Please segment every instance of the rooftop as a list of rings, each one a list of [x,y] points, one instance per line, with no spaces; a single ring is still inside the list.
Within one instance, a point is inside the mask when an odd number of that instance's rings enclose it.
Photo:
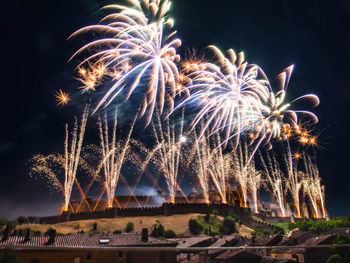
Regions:
[[[32,236],[28,242],[24,242],[24,237],[14,236],[10,236],[7,240],[3,241],[0,237],[0,246],[24,246],[22,247],[31,246],[59,247],[130,247],[157,246],[166,246],[173,247],[177,245],[177,242],[165,240],[149,237],[147,242],[141,241],[141,234],[115,234],[103,235],[97,234],[93,235],[85,234],[75,234],[62,236],[59,235],[55,237],[55,242],[52,244],[48,244],[49,236]]]

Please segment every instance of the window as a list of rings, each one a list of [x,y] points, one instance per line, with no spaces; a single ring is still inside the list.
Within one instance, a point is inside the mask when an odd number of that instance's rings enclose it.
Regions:
[[[118,257],[121,258],[123,257],[123,252],[121,251],[118,252]]]
[[[164,251],[160,251],[159,254],[159,261],[162,262],[166,262],[166,252]]]
[[[92,256],[91,252],[88,252],[86,256],[87,261],[88,260],[91,260]]]

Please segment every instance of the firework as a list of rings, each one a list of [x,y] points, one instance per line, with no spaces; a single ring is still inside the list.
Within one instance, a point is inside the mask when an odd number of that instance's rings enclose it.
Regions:
[[[233,172],[232,165],[232,155],[229,153],[224,153],[220,136],[217,134],[213,140],[212,145],[215,148],[211,152],[209,158],[210,162],[209,163],[209,173],[213,183],[217,191],[220,195],[223,203],[227,203],[227,192],[229,188],[230,179],[232,179]]]
[[[288,190],[289,190],[293,200],[294,206],[295,204],[296,215],[299,219],[303,216],[301,214],[300,203],[300,195],[302,194],[303,180],[304,174],[300,171],[298,171],[296,161],[301,157],[296,156],[295,161],[294,163],[293,160],[292,156],[288,143],[288,150],[289,150],[286,155],[285,153],[284,160],[287,166],[288,173],[288,177],[286,181],[286,186]]]
[[[303,182],[303,186],[305,187],[305,191],[309,198],[316,218],[320,218],[321,217],[319,209],[321,207],[322,217],[326,219],[325,200],[325,188],[321,183],[321,179],[319,175],[319,171],[317,166],[314,160],[308,155],[304,154],[303,158],[304,162],[305,170],[305,176]]]
[[[172,107],[176,91],[176,85],[179,75],[176,63],[181,58],[176,53],[176,49],[181,45],[181,41],[174,37],[176,32],[170,30],[173,24],[172,20],[164,18],[170,6],[170,2],[166,0],[157,1],[145,0],[140,3],[136,1],[130,1],[135,7],[116,5],[105,6],[105,8],[119,11],[108,15],[102,19],[101,24],[85,27],[74,33],[71,37],[88,32],[96,32],[102,37],[87,44],[77,51],[72,57],[76,57],[80,53],[93,50],[94,52],[82,61],[78,67],[83,75],[83,91],[95,89],[97,84],[105,75],[111,85],[97,105],[95,111],[102,106],[107,106],[124,90],[126,101],[137,88],[142,90],[142,109],[140,113],[140,118],[147,112],[146,125],[150,123],[156,104],[158,104],[161,113],[166,102]],[[92,70],[83,69],[85,64],[92,65]],[[100,66],[100,71],[95,69]]]
[[[117,141],[117,110],[114,114],[114,119],[112,131],[112,137],[110,142],[108,124],[107,114],[105,111],[104,122],[100,117],[98,122],[99,126],[100,142],[102,157],[101,165],[99,167],[103,166],[103,170],[105,181],[105,186],[107,197],[108,207],[113,207],[113,200],[115,196],[115,192],[119,178],[122,166],[125,160],[125,157],[129,149],[129,145],[130,139],[132,133],[136,118],[135,119],[130,129],[126,138],[123,143]]]
[[[60,89],[55,95],[57,102],[58,105],[64,105],[68,104],[68,103],[70,100],[69,94],[65,92],[64,92]]]
[[[250,154],[246,140],[239,145],[238,149],[232,151],[234,172],[234,177],[238,183],[242,192],[243,200],[243,207],[248,207],[247,203],[248,193],[249,188],[256,192],[256,193],[253,193],[253,199],[257,198],[256,197],[257,191],[259,187],[260,176],[258,172],[255,170],[255,166],[254,162],[249,162],[249,158]],[[253,205],[257,207],[257,202]]]
[[[161,121],[161,115],[157,110],[156,116],[156,120],[152,122],[153,135],[155,139],[156,145],[154,149],[148,152],[151,153],[148,158],[153,160],[158,167],[161,173],[164,177],[166,182],[169,194],[169,201],[174,204],[175,200],[175,197],[177,190],[180,190],[177,180],[179,169],[180,162],[182,157],[181,153],[183,144],[182,139],[184,136],[183,131],[184,117],[184,113],[183,111],[179,121],[177,122],[173,119],[167,118],[163,124]]]
[[[210,46],[214,53],[217,60],[216,64],[205,62],[198,64],[184,64],[185,71],[190,71],[185,77],[190,80],[186,87],[192,94],[177,107],[180,107],[188,103],[194,103],[201,108],[191,123],[192,128],[196,126],[201,119],[206,118],[205,124],[202,129],[201,135],[203,135],[206,129],[210,129],[210,133],[214,133],[218,131],[225,133],[225,143],[230,137],[235,137],[237,147],[240,133],[259,120],[261,114],[260,110],[262,101],[267,101],[270,92],[266,86],[267,82],[265,77],[259,77],[261,70],[257,65],[250,65],[244,61],[244,55],[241,51],[237,56],[232,49],[228,50],[229,58],[225,58],[222,52],[216,46]]]
[[[196,132],[194,132],[195,138],[194,148],[195,150],[195,159],[194,157],[195,163],[195,167],[196,175],[198,179],[200,185],[203,192],[204,200],[205,198],[206,204],[210,202],[208,194],[209,192],[209,183],[210,175],[209,177],[210,162],[212,161],[211,156],[211,149],[209,139],[203,138],[199,140],[198,136]]]
[[[311,94],[304,95],[289,103],[285,103],[286,92],[293,66],[287,68],[278,76],[281,83],[280,91],[274,93],[265,74],[259,66],[245,62],[243,53],[236,54],[232,49],[228,50],[228,59],[216,46],[210,46],[214,53],[217,60],[215,64],[210,62],[184,63],[184,72],[188,74],[182,78],[186,88],[191,93],[176,108],[181,107],[188,103],[196,105],[199,109],[190,126],[193,130],[200,120],[205,119],[205,124],[202,129],[201,136],[208,130],[210,134],[219,132],[224,134],[224,142],[225,146],[229,140],[234,139],[234,144],[236,148],[242,132],[247,132],[251,140],[250,144],[256,144],[248,160],[249,164],[258,148],[262,143],[269,144],[272,138],[286,139],[291,134],[283,131],[290,131],[291,125],[296,128],[298,120],[298,114],[304,114],[311,117],[314,122],[318,121],[317,116],[311,112],[302,110],[294,110],[290,109],[292,103],[302,99],[310,99],[316,107],[319,103],[318,96]],[[309,137],[299,138],[303,142],[307,139],[309,143]],[[315,145],[315,137],[310,142]]]
[[[268,161],[265,161],[261,153],[259,154],[261,162],[263,166],[265,175],[270,186],[270,190],[280,210],[282,218],[286,216],[286,208],[285,204],[286,200],[285,201],[286,184],[284,175],[282,172],[274,154],[272,154],[272,158],[267,152],[266,156],[266,160]]]
[[[252,198],[253,202],[254,212],[257,213],[258,213],[258,192],[261,187],[263,183],[263,179],[262,174],[261,172],[256,170],[254,161],[251,161],[247,167],[246,169],[248,169],[248,190]]]
[[[65,127],[65,132],[64,155],[56,154],[52,154],[45,156],[40,154],[33,157],[34,166],[33,167],[31,173],[45,175],[48,179],[51,186],[55,189],[61,190],[64,195],[64,211],[68,210],[69,203],[74,183],[76,182],[81,193],[83,193],[76,179],[76,175],[78,166],[81,162],[80,157],[85,130],[88,114],[88,106],[86,106],[83,112],[79,129],[77,118],[75,119],[70,138],[67,123]],[[62,182],[58,179],[58,175],[60,172],[56,169],[63,169],[64,177],[64,181]]]

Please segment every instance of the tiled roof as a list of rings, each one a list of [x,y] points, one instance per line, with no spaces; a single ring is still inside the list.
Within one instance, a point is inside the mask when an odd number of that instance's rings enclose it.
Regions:
[[[206,246],[208,246],[217,240],[212,237],[192,237],[188,238],[175,238],[171,240],[178,242],[178,248],[195,247],[199,247],[203,246],[203,243]]]
[[[100,235],[78,234],[74,234],[74,235],[56,236],[54,244],[48,244],[49,236],[34,236],[28,241],[24,243],[24,237],[11,236],[5,241],[1,241],[2,239],[0,237],[0,246],[24,246],[22,247],[31,246],[40,246],[63,247],[97,247],[95,246],[104,247],[112,247],[153,246],[175,246],[178,244],[176,242],[149,237],[147,242],[141,241],[141,235],[137,234],[118,234]],[[110,241],[106,244],[100,244],[100,239],[109,239]]]
[[[281,241],[283,236],[281,235],[261,235],[263,236],[258,236],[256,237],[253,245],[258,246],[271,246],[275,245]]]
[[[214,258],[217,260],[224,260],[229,261],[234,259],[234,262],[238,262],[253,263],[258,262],[261,258],[261,256],[252,252],[251,252],[244,250],[236,250],[232,251],[226,251]]]

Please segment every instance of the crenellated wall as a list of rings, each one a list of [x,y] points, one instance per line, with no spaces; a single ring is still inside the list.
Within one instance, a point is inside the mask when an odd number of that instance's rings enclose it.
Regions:
[[[30,223],[45,224],[53,224],[61,222],[73,221],[91,219],[123,217],[144,216],[153,216],[162,215],[169,216],[175,214],[182,214],[197,213],[204,214],[211,213],[215,210],[221,213],[226,213],[228,214],[233,213],[240,216],[250,216],[252,211],[248,208],[243,208],[236,205],[220,204],[191,203],[178,203],[174,204],[170,203],[163,203],[163,205],[158,207],[132,208],[120,208],[116,207],[92,212],[77,212],[79,213],[63,212],[61,215],[44,217],[28,217]]]

